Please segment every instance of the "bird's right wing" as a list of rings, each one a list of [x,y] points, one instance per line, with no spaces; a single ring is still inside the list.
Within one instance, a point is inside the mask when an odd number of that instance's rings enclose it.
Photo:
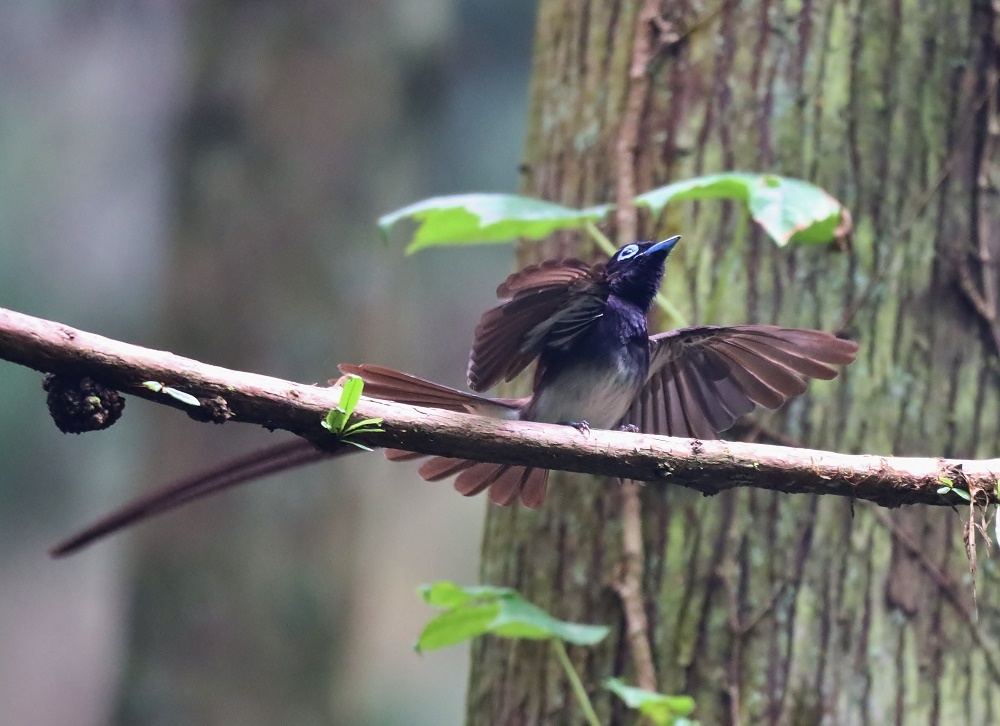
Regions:
[[[807,390],[806,378],[832,379],[838,374],[834,366],[853,362],[859,347],[855,342],[838,338],[826,332],[761,325],[727,327],[706,326],[672,331],[650,337],[650,367],[646,383],[623,420],[646,433],[709,439],[731,427],[739,417],[759,406],[773,409]]]
[[[468,384],[475,391],[485,391],[503,380],[510,381],[528,366],[546,346],[557,347],[567,346],[601,316],[608,294],[603,275],[603,264],[591,265],[575,259],[548,260],[510,275],[496,290],[501,303],[485,312],[476,328],[468,369]]]

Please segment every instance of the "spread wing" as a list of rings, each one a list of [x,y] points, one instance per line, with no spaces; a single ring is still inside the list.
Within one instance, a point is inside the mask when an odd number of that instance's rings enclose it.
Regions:
[[[508,277],[496,290],[502,302],[484,313],[476,328],[468,369],[468,384],[475,391],[487,390],[501,381],[510,381],[522,371],[547,347],[565,348],[601,316],[608,293],[603,276],[604,266],[600,264],[591,266],[577,259],[548,260],[528,267]]]
[[[706,326],[672,331],[650,337],[650,368],[646,383],[623,420],[647,433],[709,439],[731,427],[739,417],[759,406],[774,409],[806,390],[808,378],[833,379],[838,371],[832,366],[852,363],[858,350],[858,344],[821,331],[752,325],[727,327]]]

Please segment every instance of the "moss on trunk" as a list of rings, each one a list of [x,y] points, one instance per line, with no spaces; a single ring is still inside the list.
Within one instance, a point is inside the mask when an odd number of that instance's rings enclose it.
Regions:
[[[666,292],[694,323],[764,322],[839,330],[862,343],[860,359],[834,383],[817,383],[784,411],[756,419],[768,430],[811,446],[865,453],[994,456],[998,433],[997,336],[997,226],[998,22],[989,2],[760,1],[670,4],[659,37],[677,33],[649,65],[651,82],[640,120],[636,175],[639,191],[677,179],[727,169],[771,171],[807,178],[829,190],[851,208],[855,227],[851,247],[779,248],[751,230],[732,268],[723,263],[738,221],[738,211],[720,202],[672,208],[659,228],[642,219],[644,235],[681,231],[685,236],[669,264]],[[644,489],[646,604],[661,691],[693,694],[704,724],[991,723],[1000,680],[991,651],[998,629],[995,567],[980,559],[978,623],[974,621],[959,514],[935,508],[878,511],[843,500],[744,490],[707,498],[664,485]],[[574,205],[615,199],[616,143],[624,111],[638,3],[541,0],[522,191]],[[562,486],[557,475],[541,512],[491,507],[483,546],[482,581],[512,586],[562,619],[611,624],[615,631],[600,648],[569,650],[605,724],[633,721],[598,685],[605,676],[631,676],[620,605],[610,585],[621,554],[618,489],[614,483]],[[477,724],[578,723],[580,716],[558,664],[544,645],[485,638],[474,647],[467,720]],[[567,236],[522,249],[522,262],[562,253],[588,254],[588,242]],[[706,319],[713,290],[721,302]]]

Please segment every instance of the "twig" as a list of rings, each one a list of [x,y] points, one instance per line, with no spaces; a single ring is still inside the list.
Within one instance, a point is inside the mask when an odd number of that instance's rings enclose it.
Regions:
[[[600,726],[599,720],[584,686],[570,660],[562,641],[553,637],[550,641],[559,661],[567,675],[573,691],[579,702],[589,726]]]
[[[362,397],[351,421],[382,417],[384,432],[357,435],[358,443],[432,454],[581,472],[651,482],[670,482],[712,495],[741,485],[792,493],[834,494],[891,506],[919,503],[949,506],[954,495],[937,493],[941,478],[960,467],[970,488],[982,488],[996,504],[996,482],[1000,475],[1000,459],[975,460],[857,455],[728,441],[707,441],[594,429],[585,437],[571,427],[495,419]],[[203,400],[224,399],[235,421],[290,431],[327,450],[339,447],[339,441],[319,425],[327,412],[339,403],[339,389],[305,385],[267,376],[225,369],[165,352],[143,348],[0,308],[0,357],[44,372],[92,377],[111,388],[189,412],[190,406],[143,386],[153,380]]]
[[[648,66],[653,54],[653,39],[658,30],[656,21],[659,16],[659,0],[644,0],[637,18],[628,77],[628,90],[616,147],[617,167],[617,206],[616,219],[618,240],[628,242],[636,240],[638,232],[637,211],[633,201],[636,195],[636,157],[639,146],[640,125],[649,90]]]
[[[624,480],[621,485],[623,549],[623,556],[619,576],[613,586],[621,600],[626,622],[626,635],[632,656],[637,682],[640,688],[656,692],[658,688],[648,633],[648,623],[645,611],[642,586],[644,562],[641,503],[640,494],[641,486],[637,481]]]
[[[982,652],[988,669],[994,682],[1000,684],[1000,665],[996,660],[997,644],[988,642],[976,623],[975,613],[963,602],[958,593],[958,585],[930,559],[924,546],[919,543],[906,531],[902,528],[884,511],[875,507],[868,507],[879,521],[906,550],[912,555],[935,584],[948,603],[953,607],[967,627],[974,643]]]
[[[650,83],[648,71],[653,52],[654,34],[665,29],[656,25],[660,12],[660,0],[644,0],[637,17],[629,70],[627,96],[616,146],[617,166],[617,234],[620,245],[638,239],[638,213],[634,201],[636,194],[637,159],[641,121],[649,92]],[[642,584],[645,560],[644,561],[640,485],[635,481],[623,479],[621,484],[623,553],[620,574],[613,586],[622,602],[626,625],[626,635],[639,687],[655,693],[658,687],[649,639]],[[657,304],[675,319],[680,319],[679,313],[662,294],[658,293]]]

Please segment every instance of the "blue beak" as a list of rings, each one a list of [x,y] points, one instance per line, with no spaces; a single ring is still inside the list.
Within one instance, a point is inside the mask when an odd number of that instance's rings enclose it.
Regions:
[[[661,252],[666,256],[681,238],[681,235],[675,235],[656,244],[646,249],[643,255],[648,255]]]

